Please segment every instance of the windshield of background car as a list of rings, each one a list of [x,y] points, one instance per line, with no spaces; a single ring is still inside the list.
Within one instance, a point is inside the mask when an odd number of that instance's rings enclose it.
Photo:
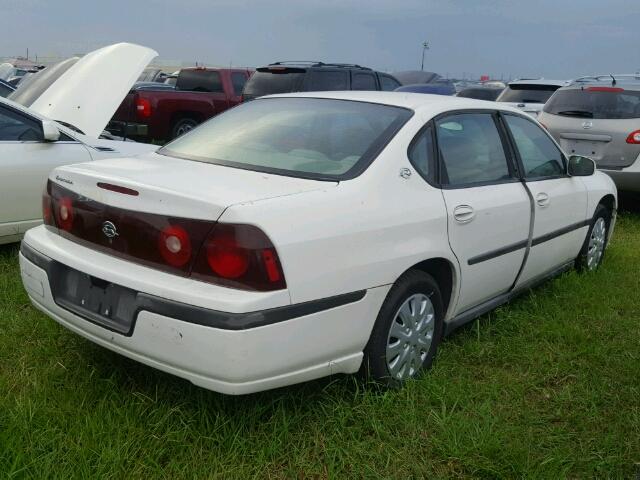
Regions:
[[[25,78],[14,92],[10,94],[7,98],[26,107],[30,107],[45,91],[79,60],[79,57],[73,57],[53,65]]]
[[[524,84],[511,84],[504,89],[497,99],[498,102],[531,103],[542,103],[544,104],[559,87],[554,85]]]
[[[252,170],[298,177],[337,180],[364,169],[411,116],[413,111],[399,107],[354,101],[308,98],[267,98],[245,103],[218,116],[160,149],[158,153],[170,156]]]
[[[285,68],[274,67],[270,68],[259,68],[246,83],[244,88],[243,95],[247,98],[254,98],[266,95],[292,92],[299,91],[305,74],[305,70],[297,68]]]
[[[640,118],[640,91],[634,91],[613,87],[585,87],[578,89],[559,90],[543,108],[546,113],[571,117],[599,119],[635,119]]]

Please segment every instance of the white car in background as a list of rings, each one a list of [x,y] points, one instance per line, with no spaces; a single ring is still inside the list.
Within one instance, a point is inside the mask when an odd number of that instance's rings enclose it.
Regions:
[[[0,98],[0,244],[18,241],[26,230],[41,223],[41,197],[49,172],[57,166],[119,156],[127,156],[154,151],[157,146],[127,142],[105,140],[100,137],[107,123],[143,69],[158,54],[149,48],[121,43],[94,51],[81,58],[73,58],[31,76],[8,99]]]
[[[435,95],[353,91],[303,93],[263,97],[226,111],[152,154],[59,167],[51,174],[43,202],[45,224],[28,231],[21,245],[20,261],[23,283],[33,304],[62,325],[104,347],[212,390],[232,394],[250,393],[338,373],[352,373],[364,366],[374,380],[397,386],[429,366],[444,334],[505,302],[538,283],[573,266],[591,270],[599,266],[614,223],[617,202],[614,182],[585,157],[566,158],[551,136],[529,116],[499,103]]]
[[[521,79],[509,83],[495,101],[505,103],[521,110],[535,118],[537,117],[542,110],[545,103],[557,89],[570,83],[565,80],[533,79]]]

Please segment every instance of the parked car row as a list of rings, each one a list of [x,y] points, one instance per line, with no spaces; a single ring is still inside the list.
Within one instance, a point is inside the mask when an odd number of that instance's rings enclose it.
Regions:
[[[243,394],[363,369],[378,383],[397,387],[430,367],[444,335],[566,269],[595,270],[601,263],[616,220],[617,190],[611,178],[597,169],[580,143],[569,153],[535,118],[508,104],[451,96],[389,91],[400,87],[393,76],[356,65],[280,62],[252,71],[199,68],[180,70],[174,87],[131,86],[157,52],[133,44],[118,44],[69,60],[36,75],[0,103],[0,152],[9,160],[1,164],[0,241],[14,241],[25,232],[19,256],[23,284],[33,305],[68,329],[125,356],[219,392]],[[189,99],[211,105],[211,120],[176,133],[176,138],[163,147],[98,138],[124,99],[124,135],[129,125],[174,112]],[[608,103],[635,113],[635,94],[583,78],[587,91],[621,95]],[[562,119],[574,118],[563,102],[546,104]],[[589,99],[593,119],[609,108]],[[41,207],[43,226],[33,211]]]

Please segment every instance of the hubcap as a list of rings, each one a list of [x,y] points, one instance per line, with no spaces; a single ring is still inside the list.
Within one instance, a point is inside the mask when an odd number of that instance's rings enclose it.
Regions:
[[[589,270],[594,270],[598,266],[603,255],[606,239],[606,221],[601,217],[596,220],[591,233],[589,240],[587,256],[587,266]]]
[[[191,123],[188,123],[181,125],[176,131],[177,136],[180,136],[186,133],[194,128],[194,125],[190,124]]]
[[[421,292],[408,297],[396,313],[392,322],[387,340],[386,355],[387,368],[391,376],[398,380],[404,380],[414,376],[421,367],[426,358],[432,343],[435,329],[435,315],[433,305],[429,297]]]

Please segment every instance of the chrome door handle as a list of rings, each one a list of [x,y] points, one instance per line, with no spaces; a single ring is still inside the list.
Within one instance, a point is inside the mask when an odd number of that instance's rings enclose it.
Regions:
[[[453,214],[454,218],[457,222],[464,224],[469,222],[473,220],[475,216],[475,211],[471,206],[467,205],[460,205],[454,208]]]
[[[550,201],[549,195],[543,192],[537,194],[536,199],[537,204],[541,207],[545,207],[549,205]]]

